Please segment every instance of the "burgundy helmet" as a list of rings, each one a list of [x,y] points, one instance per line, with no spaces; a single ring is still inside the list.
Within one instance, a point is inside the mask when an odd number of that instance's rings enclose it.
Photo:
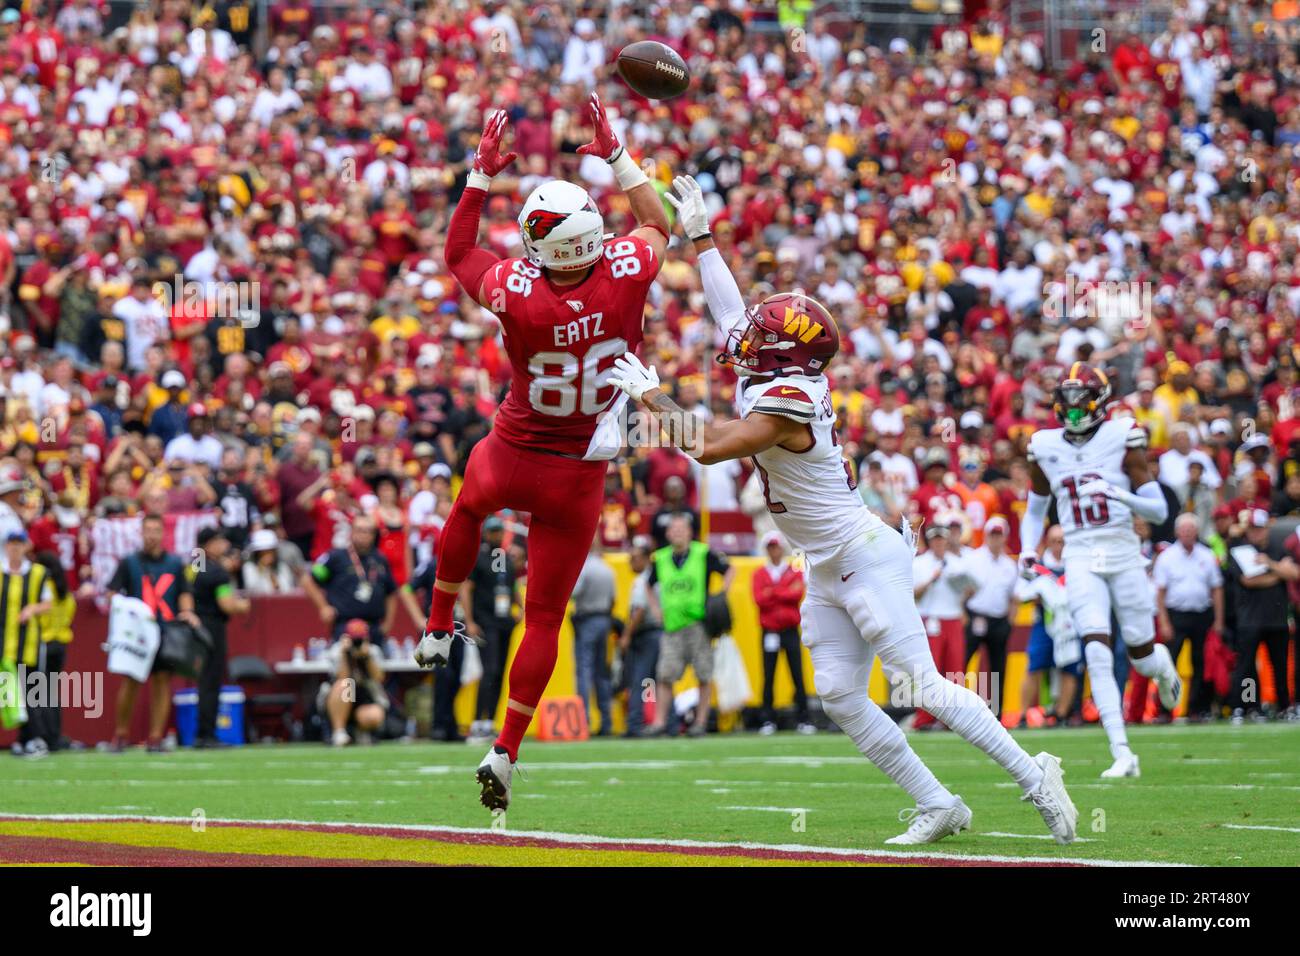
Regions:
[[[801,374],[811,376],[822,375],[840,348],[840,337],[835,321],[824,306],[803,293],[778,293],[746,310],[746,323],[737,326],[729,336],[724,351],[715,356],[718,363],[734,366],[740,374]]]
[[[1112,394],[1110,382],[1104,372],[1077,360],[1072,365],[1066,377],[1055,389],[1053,397],[1053,411],[1065,430],[1073,434],[1086,434],[1096,429],[1106,418]]]

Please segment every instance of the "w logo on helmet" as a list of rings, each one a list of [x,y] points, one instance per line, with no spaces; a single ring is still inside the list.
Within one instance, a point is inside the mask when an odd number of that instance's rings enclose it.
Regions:
[[[539,209],[530,213],[526,220],[525,225],[529,238],[535,241],[543,239],[547,236],[569,216],[567,214],[557,213]]]
[[[823,332],[823,326],[819,323],[812,320],[806,313],[798,312],[787,306],[782,330],[806,344],[818,337]]]

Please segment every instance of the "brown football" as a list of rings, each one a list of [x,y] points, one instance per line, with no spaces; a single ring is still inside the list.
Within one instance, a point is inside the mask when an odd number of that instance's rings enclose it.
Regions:
[[[690,82],[690,72],[682,57],[665,44],[651,40],[643,40],[629,45],[620,52],[616,62],[619,73],[628,86],[646,98],[658,100],[669,99],[680,95],[688,89]]]

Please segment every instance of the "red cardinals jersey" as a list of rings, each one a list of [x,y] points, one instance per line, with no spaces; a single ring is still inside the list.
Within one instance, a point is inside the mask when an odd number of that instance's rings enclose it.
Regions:
[[[502,260],[484,275],[480,299],[499,317],[512,370],[511,387],[499,410],[493,427],[512,445],[581,457],[587,452],[600,414],[612,404],[617,390],[606,382],[615,359],[640,346],[645,299],[659,267],[652,247],[640,238],[628,236],[605,243],[604,257],[596,263],[588,277],[574,286],[555,286],[538,268],[523,258]]]

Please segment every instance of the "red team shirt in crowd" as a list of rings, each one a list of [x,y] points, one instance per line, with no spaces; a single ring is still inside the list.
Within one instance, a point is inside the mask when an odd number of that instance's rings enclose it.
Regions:
[[[627,236],[606,242],[604,255],[582,282],[569,286],[556,286],[533,264],[522,258],[506,259],[493,266],[483,278],[480,298],[501,320],[503,338],[512,368],[511,387],[495,419],[494,428],[501,438],[517,446],[581,457],[587,452],[599,415],[612,403],[617,389],[606,381],[616,358],[640,347],[645,299],[658,267],[652,247],[642,238]]]

